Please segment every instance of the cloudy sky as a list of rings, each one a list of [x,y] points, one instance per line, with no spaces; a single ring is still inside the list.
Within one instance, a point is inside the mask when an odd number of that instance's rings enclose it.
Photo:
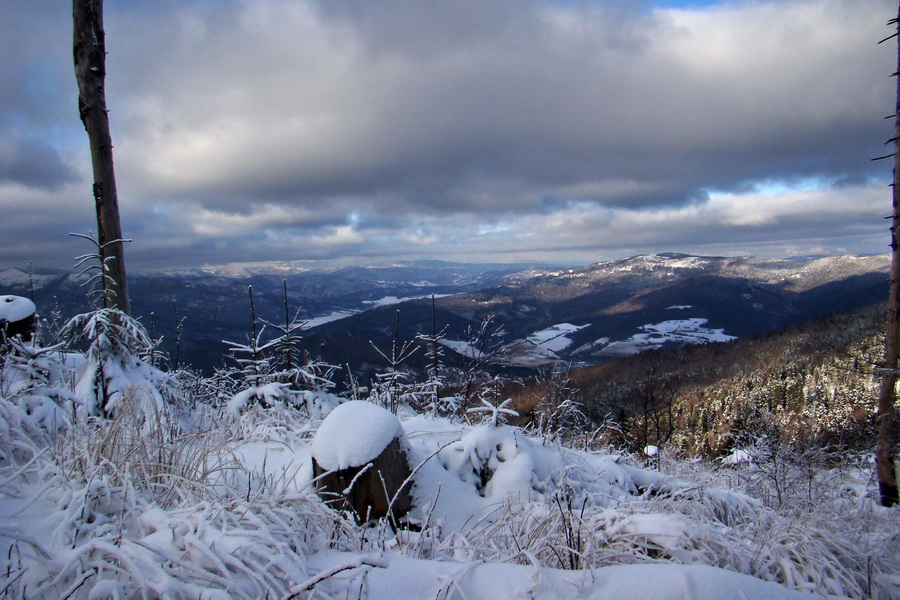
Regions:
[[[890,161],[872,162],[892,134],[895,45],[876,43],[891,33],[885,22],[897,13],[894,0],[187,0],[107,0],[105,10],[108,58],[107,88],[123,223],[130,271],[276,261],[370,264],[396,259],[433,258],[474,262],[551,261],[582,264],[647,252],[790,255],[887,252]],[[69,232],[88,233],[94,226],[87,136],[78,119],[71,45],[71,3],[58,0],[2,0],[0,18],[0,267],[71,267],[73,257],[88,249]]]

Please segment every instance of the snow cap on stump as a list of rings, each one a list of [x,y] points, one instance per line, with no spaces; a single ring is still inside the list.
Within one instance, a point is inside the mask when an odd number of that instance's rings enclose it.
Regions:
[[[320,426],[311,446],[312,456],[324,470],[338,470],[362,466],[378,457],[393,439],[400,437],[403,433],[400,423],[396,416],[385,409],[367,401],[349,401],[338,406],[332,410]]]
[[[0,341],[19,335],[26,341],[30,340],[35,330],[36,322],[36,306],[30,299],[19,296],[9,295],[0,296]]]
[[[395,415],[383,408],[366,401],[350,401],[337,406],[322,423],[311,445],[314,474],[320,482],[316,492],[332,508],[352,511],[360,523],[390,515],[395,522],[412,508],[412,501],[409,491],[411,484],[411,470],[407,453],[408,444],[399,421]]]

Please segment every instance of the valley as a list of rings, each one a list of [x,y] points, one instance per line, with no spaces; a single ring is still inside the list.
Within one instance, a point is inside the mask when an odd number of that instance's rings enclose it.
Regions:
[[[618,360],[642,351],[743,338],[882,301],[887,295],[888,256],[848,256],[803,260],[781,260],[752,257],[708,257],[662,254],[638,256],[576,268],[542,267],[534,265],[478,265],[416,260],[382,267],[295,271],[192,272],[133,276],[131,284],[135,313],[178,366],[190,365],[206,373],[221,366],[226,340],[245,343],[251,332],[250,288],[256,320],[278,324],[296,318],[304,322],[302,347],[310,354],[348,367],[364,382],[381,366],[373,347],[440,332],[449,374],[464,368],[472,355],[473,338],[485,319],[492,323],[491,362],[495,371],[520,376],[559,365],[588,366]],[[88,309],[83,286],[70,274],[30,275],[17,269],[0,270],[0,285],[5,293],[33,297],[47,326]],[[404,363],[407,369],[422,374],[427,362],[424,349]]]

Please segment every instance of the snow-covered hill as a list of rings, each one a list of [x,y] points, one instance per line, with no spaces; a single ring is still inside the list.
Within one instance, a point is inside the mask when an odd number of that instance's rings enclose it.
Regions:
[[[404,525],[383,520],[359,526],[352,515],[332,510],[316,495],[311,456],[326,451],[356,463],[375,452],[367,431],[332,426],[317,449],[313,444],[335,406],[342,406],[342,420],[357,407],[325,392],[303,392],[293,407],[274,399],[268,408],[217,409],[215,384],[147,376],[150,367],[131,361],[133,376],[111,419],[88,415],[90,388],[66,383],[83,376],[91,358],[22,349],[4,366],[0,414],[0,569],[7,575],[1,591],[5,597],[92,600],[128,598],[359,598],[371,600],[414,598],[506,600],[576,598],[590,599],[801,600],[811,596],[893,598],[900,592],[900,531],[895,511],[875,506],[863,475],[852,469],[808,473],[808,493],[778,511],[743,493],[708,482],[762,481],[751,463],[737,463],[720,476],[698,464],[660,463],[653,469],[608,449],[573,449],[502,424],[503,408],[486,409],[486,421],[469,423],[416,414],[406,407],[396,417],[378,408],[397,425],[378,426],[383,442],[401,431],[412,460],[413,508]],[[150,410],[142,399],[160,384],[176,403]],[[659,469],[662,465],[686,472],[676,477]],[[355,422],[371,421],[366,410]]]
[[[203,272],[137,276],[130,281],[134,311],[174,355],[177,336],[180,360],[211,371],[222,354],[222,340],[243,341],[250,332],[248,289],[252,287],[257,318],[279,323],[285,319],[284,285],[287,281],[290,314],[308,320],[306,349],[315,356],[325,348],[336,350],[362,375],[380,360],[368,343],[387,344],[396,332],[396,311],[401,311],[400,337],[408,340],[446,326],[446,344],[465,349],[470,343],[469,335],[489,315],[505,333],[498,341],[504,348],[498,358],[508,367],[534,369],[565,363],[584,365],[607,361],[643,349],[744,337],[788,326],[801,321],[874,303],[886,297],[888,256],[846,256],[807,260],[780,260],[749,257],[705,257],[665,254],[640,256],[578,268],[555,269],[428,262],[412,262],[381,267],[299,271],[283,268],[262,272],[258,268],[228,272],[241,278]],[[87,309],[83,289],[73,275],[30,275],[18,269],[0,270],[0,293],[32,297],[44,318],[57,314],[67,317]],[[467,356],[448,351],[447,361],[461,367]],[[424,369],[423,351],[406,365]],[[437,298],[435,315],[431,309],[431,295]],[[570,330],[554,333],[563,324]]]

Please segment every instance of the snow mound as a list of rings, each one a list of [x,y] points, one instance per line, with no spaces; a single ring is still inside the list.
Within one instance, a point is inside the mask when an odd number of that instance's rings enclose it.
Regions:
[[[659,564],[622,565],[606,567],[588,576],[583,572],[544,568],[514,564],[480,563],[463,565],[390,556],[390,562],[384,567],[367,572],[367,589],[370,598],[419,598],[444,597],[439,592],[458,589],[460,597],[470,600],[490,600],[528,598],[536,600],[556,600],[560,598],[581,598],[587,600],[644,600],[723,599],[738,598],[746,600],[804,600],[811,596],[745,575],[703,565],[690,566]],[[447,593],[447,597],[458,597]]]
[[[339,470],[363,465],[376,458],[393,439],[402,435],[403,431],[399,421],[395,415],[385,409],[367,401],[350,401],[337,406],[323,421],[311,445],[312,456],[321,467],[327,470]]]
[[[11,295],[0,296],[0,321],[15,322],[25,319],[35,314],[36,310],[35,304],[30,300],[23,297]]]

